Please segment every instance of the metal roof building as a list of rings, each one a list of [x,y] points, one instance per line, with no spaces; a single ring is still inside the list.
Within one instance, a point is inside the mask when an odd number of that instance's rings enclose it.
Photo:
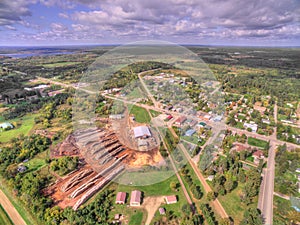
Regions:
[[[11,128],[12,130],[13,126],[12,124],[8,122],[5,122],[0,124],[0,128],[4,129]]]
[[[140,206],[142,194],[140,191],[136,190],[135,190],[131,192],[130,205],[131,206]]]
[[[136,127],[133,129],[134,133],[134,137],[136,138],[145,137],[150,137],[151,135],[151,133],[148,127],[146,126],[140,126]]]
[[[190,129],[186,131],[185,136],[192,136],[196,131],[194,129]]]

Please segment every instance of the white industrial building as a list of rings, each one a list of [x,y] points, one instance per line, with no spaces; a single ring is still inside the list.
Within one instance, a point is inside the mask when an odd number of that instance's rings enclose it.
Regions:
[[[135,139],[136,138],[146,138],[151,136],[151,133],[148,127],[146,126],[137,126],[139,127],[134,127],[133,129]]]

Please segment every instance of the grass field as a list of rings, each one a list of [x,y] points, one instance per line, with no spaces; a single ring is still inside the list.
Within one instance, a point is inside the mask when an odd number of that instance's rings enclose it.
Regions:
[[[145,97],[145,94],[141,91],[140,87],[136,87],[132,90],[131,91],[131,92],[126,95],[126,98],[129,99],[136,99],[138,98]]]
[[[194,135],[190,136],[181,136],[181,140],[182,139],[193,144],[197,145],[199,143],[197,135]]]
[[[135,212],[131,217],[129,223],[129,225],[141,225],[143,220],[143,212],[139,211]]]
[[[56,62],[52,63],[49,63],[40,65],[46,68],[62,67],[66,66],[70,66],[75,65],[80,63],[78,62]]]
[[[244,213],[247,208],[247,206],[241,201],[240,196],[242,194],[242,190],[244,186],[244,184],[239,183],[238,187],[234,189],[231,193],[229,193],[224,196],[219,195],[218,198],[220,202],[223,206],[228,215],[232,217],[234,221],[234,224],[240,224],[240,223],[243,218]],[[255,202],[250,204],[250,206],[255,207],[257,204],[256,200]]]
[[[18,118],[11,120],[6,121],[9,122],[14,125],[14,128],[8,131],[6,131],[0,132],[0,142],[7,142],[12,138],[17,137],[22,134],[27,135],[33,127],[34,125],[34,118],[38,116],[38,114],[29,114],[19,118]],[[16,125],[20,123],[22,125],[18,126]]]
[[[129,109],[129,113],[134,115],[136,121],[140,123],[149,123],[151,119],[149,114],[146,109],[143,108],[135,105],[129,105],[128,108]]]
[[[280,221],[280,222],[288,224],[289,222],[289,220],[285,217],[289,214],[287,213],[296,212],[291,206],[291,202],[285,199],[283,199],[277,196],[274,196],[273,206],[274,208],[274,212],[273,223],[277,222],[279,224],[278,222]]]
[[[268,144],[269,143],[263,140],[258,139],[250,137],[248,137],[248,144],[254,146],[261,148],[265,148]]]
[[[13,225],[13,223],[6,212],[0,204],[0,224],[3,225],[1,224],[6,225]]]
[[[165,204],[161,205],[168,211],[173,211],[175,215],[180,216],[181,214],[181,209],[184,204],[186,204],[186,200],[181,187],[180,189],[179,187],[178,191],[172,190],[170,187],[170,183],[173,182],[179,183],[178,179],[177,179],[176,175],[174,175],[169,178],[161,182],[152,184],[153,185],[139,186],[129,186],[121,184],[118,185],[116,183],[112,184],[117,186],[116,189],[116,193],[121,191],[127,193],[127,204],[129,203],[131,191],[135,190],[139,190],[143,192],[144,197],[153,196],[155,196],[176,195],[178,200],[179,201],[175,204],[171,204],[169,205]]]
[[[156,117],[160,115],[162,113],[151,109],[149,110],[152,116],[152,117]]]
[[[23,164],[28,168],[27,172],[35,171],[41,168],[46,165],[45,159],[46,159],[48,152],[48,150],[47,150],[43,152],[42,152],[37,155],[32,159],[25,163]]]

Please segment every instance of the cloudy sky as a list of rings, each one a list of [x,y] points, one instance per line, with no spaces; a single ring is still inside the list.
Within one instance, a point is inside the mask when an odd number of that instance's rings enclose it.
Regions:
[[[119,44],[143,40],[163,40],[182,44],[237,45],[300,46],[300,0],[174,0],[40,0],[0,0],[0,45],[53,45],[76,44]]]

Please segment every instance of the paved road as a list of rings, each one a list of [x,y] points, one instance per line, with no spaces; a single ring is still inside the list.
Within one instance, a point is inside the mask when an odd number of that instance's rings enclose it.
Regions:
[[[267,167],[263,171],[263,178],[260,190],[259,197],[258,207],[261,211],[264,219],[264,224],[269,225],[273,224],[273,197],[274,187],[275,167],[275,156],[276,152],[275,151],[277,146],[273,143],[269,150]]]
[[[27,225],[21,216],[14,207],[5,194],[0,189],[0,203],[4,209],[7,213],[8,215],[15,225]]]

